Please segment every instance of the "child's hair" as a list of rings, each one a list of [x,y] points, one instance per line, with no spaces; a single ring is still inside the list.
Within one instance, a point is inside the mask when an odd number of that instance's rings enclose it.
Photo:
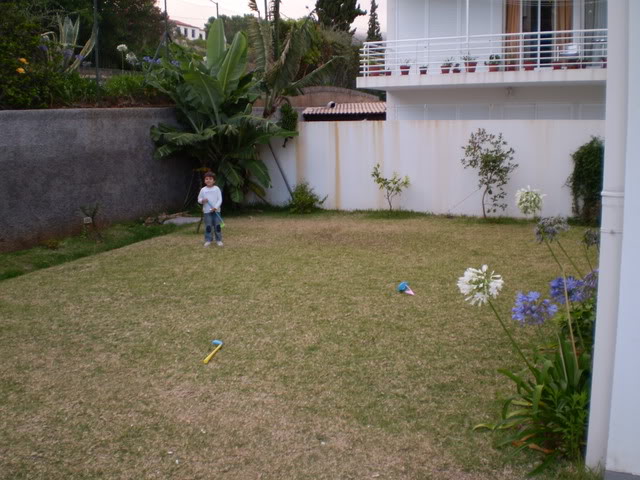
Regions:
[[[214,173],[212,171],[208,171],[204,174],[204,178],[211,177],[215,182],[216,177]]]

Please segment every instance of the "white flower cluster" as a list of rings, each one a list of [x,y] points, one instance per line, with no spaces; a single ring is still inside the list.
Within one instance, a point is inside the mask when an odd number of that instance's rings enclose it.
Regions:
[[[547,195],[541,194],[539,190],[533,189],[529,186],[518,190],[515,195],[516,205],[519,210],[525,215],[537,215],[542,209],[542,198]]]
[[[119,52],[123,53],[128,51],[128,48],[126,44],[121,44],[116,47],[116,48]]]
[[[472,268],[467,268],[463,276],[458,279],[457,285],[461,293],[466,296],[465,301],[467,301],[472,305],[482,305],[488,302],[489,297],[496,298],[503,286],[504,282],[500,275],[495,275],[494,271],[488,272],[488,265],[483,265],[480,269]]]
[[[128,52],[130,53],[127,53],[126,58],[125,56],[126,61],[132,65],[134,65],[137,63],[137,59],[136,55],[132,52]]]

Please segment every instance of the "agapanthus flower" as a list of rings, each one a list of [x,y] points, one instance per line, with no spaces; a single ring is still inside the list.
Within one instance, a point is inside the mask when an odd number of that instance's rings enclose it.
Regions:
[[[515,195],[516,205],[519,210],[525,215],[535,215],[542,210],[542,198],[547,195],[541,194],[539,190],[533,189],[529,186],[518,190]]]
[[[569,229],[566,218],[558,216],[559,217],[545,217],[540,219],[537,224],[535,231],[536,238],[538,242],[542,243],[545,239],[549,241],[553,241],[559,233],[566,231]]]
[[[137,59],[136,55],[132,52],[130,52],[125,56],[125,60],[129,63],[133,65],[134,65],[137,63]]]
[[[570,302],[580,302],[585,299],[583,286],[583,282],[571,276],[566,276],[566,285],[567,295]],[[558,303],[565,304],[565,278],[561,276],[550,282],[550,296]]]
[[[75,58],[80,61],[84,60],[85,57],[83,56],[84,55],[79,54],[75,55]]]
[[[126,44],[121,44],[116,47],[116,48],[118,52],[124,53],[128,51],[128,48]]]
[[[42,44],[38,46],[38,50],[39,49],[44,52],[47,52],[48,50],[48,46],[44,44]]]
[[[514,307],[512,309],[512,318],[517,321],[523,326],[528,325],[540,325],[552,317],[557,313],[558,307],[549,300],[540,298],[541,294],[538,292],[532,291],[527,294],[519,292],[516,296]]]
[[[180,67],[180,62],[176,60],[172,60],[171,63],[173,66]]]
[[[71,49],[64,49],[62,52],[63,56],[66,58],[70,58],[73,54],[73,50]]]
[[[501,276],[494,274],[494,270],[489,272],[487,265],[483,265],[480,269],[471,268],[467,268],[463,276],[458,279],[457,285],[461,293],[467,297],[464,299],[473,305],[482,305],[488,302],[490,297],[495,299],[503,286],[504,282]]]
[[[582,295],[584,300],[591,298],[597,293],[598,282],[599,270],[595,269],[582,278]]]
[[[600,241],[600,231],[596,229],[587,229],[584,234],[582,241],[588,248],[592,246],[599,247]]]

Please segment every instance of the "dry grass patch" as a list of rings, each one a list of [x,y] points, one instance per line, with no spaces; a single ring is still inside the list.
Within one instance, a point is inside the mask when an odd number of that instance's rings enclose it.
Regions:
[[[498,225],[429,217],[394,220],[371,219],[365,214],[324,214],[301,218],[276,216],[227,218],[224,248],[202,248],[200,236],[186,230],[0,283],[0,478],[94,478],[127,479],[157,478],[302,479],[521,479],[535,458],[523,456],[505,462],[504,452],[493,449],[491,435],[470,432],[474,424],[494,419],[499,409],[498,397],[507,393],[512,386],[495,372],[498,367],[518,365],[517,359],[488,311],[465,306],[454,284],[466,267],[487,263],[504,275],[507,287],[499,302],[507,310],[517,289],[543,288],[556,271],[543,248],[534,243],[531,224]],[[207,367],[201,363],[213,338],[223,339],[225,347]],[[395,285],[408,280],[417,296],[397,295]],[[520,329],[515,333],[526,345],[536,342]],[[571,478],[565,469],[551,473],[549,478]]]

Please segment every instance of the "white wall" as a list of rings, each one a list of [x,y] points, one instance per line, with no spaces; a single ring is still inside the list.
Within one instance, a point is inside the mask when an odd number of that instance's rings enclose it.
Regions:
[[[605,86],[548,86],[539,86],[467,88],[451,88],[396,90],[387,92],[387,120],[414,120],[423,119],[427,120],[520,119],[561,119],[604,120]]]
[[[571,196],[569,188],[564,185],[573,168],[570,156],[579,146],[589,141],[592,135],[603,135],[603,121],[482,121],[306,122],[299,125],[300,136],[287,144],[286,149],[276,148],[277,154],[290,183],[295,184],[306,179],[320,196],[328,195],[325,208],[346,210],[387,208],[385,201],[370,175],[374,165],[380,162],[384,176],[391,176],[394,171],[409,176],[412,184],[401,196],[395,207],[424,212],[481,215],[480,193],[477,189],[477,172],[461,167],[462,147],[476,129],[482,127],[493,133],[503,133],[504,138],[515,150],[515,162],[520,164],[507,188],[509,206],[504,215],[519,216],[519,212],[512,206],[514,193],[519,188],[529,185],[546,193],[543,215],[571,215]],[[265,149],[262,156],[269,167],[274,186],[267,194],[272,203],[281,204],[288,202],[288,194],[270,153]]]

